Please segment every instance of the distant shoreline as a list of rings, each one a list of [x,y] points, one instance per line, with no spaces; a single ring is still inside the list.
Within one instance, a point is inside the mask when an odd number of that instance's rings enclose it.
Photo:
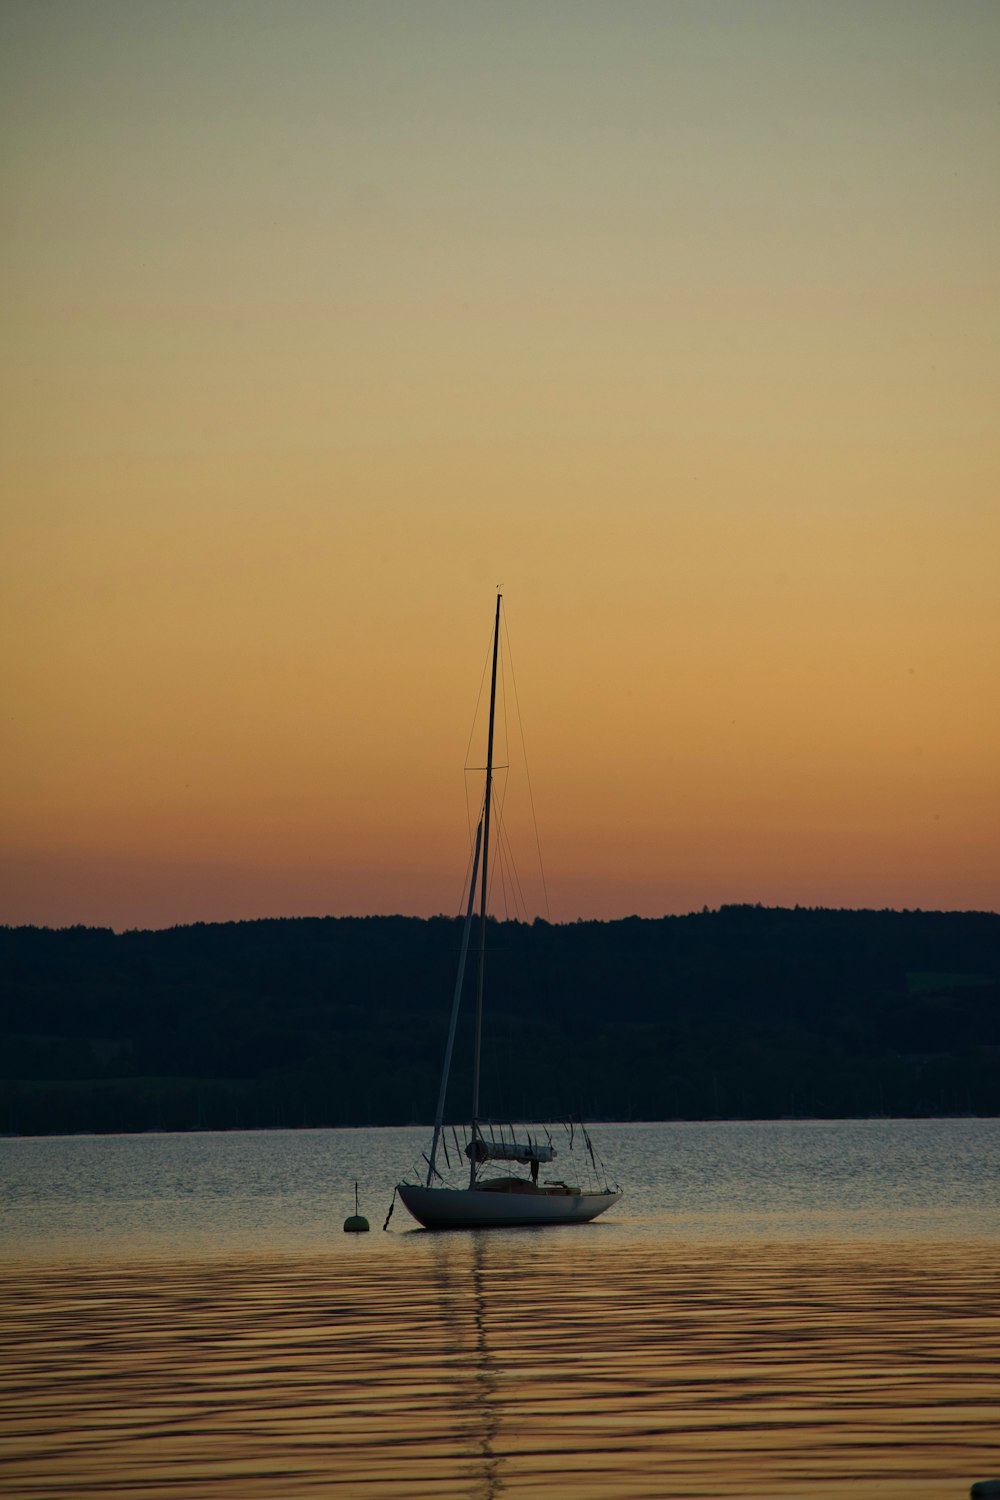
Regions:
[[[583,1117],[611,1122],[976,1118],[1000,1117],[1000,914],[735,906],[685,916],[567,924],[491,922],[487,1025],[492,1071],[483,1078],[486,1109],[498,1119]],[[12,1136],[397,1126],[433,1116],[460,936],[456,918],[369,917],[272,920],[114,934],[106,929],[0,928],[0,1125]],[[456,1042],[447,1113],[460,1119],[471,1094],[470,1005],[465,1001]]]
[[[0,1130],[0,1140],[16,1140],[138,1138],[148,1136],[266,1134],[347,1132],[361,1130],[412,1130],[428,1134],[432,1128],[432,1122],[423,1124],[391,1125],[335,1125],[222,1127],[218,1128],[193,1127],[168,1130],[55,1132],[40,1134],[21,1134]],[[683,1119],[665,1120],[586,1120],[587,1126],[600,1130],[607,1126],[639,1127],[667,1125],[672,1126],[731,1125],[742,1126],[767,1125],[809,1125],[897,1123],[929,1124],[946,1121],[983,1121],[1000,1119],[999,1113],[979,1115],[863,1116],[827,1116]],[[554,1122],[531,1120],[516,1123],[539,1124]]]

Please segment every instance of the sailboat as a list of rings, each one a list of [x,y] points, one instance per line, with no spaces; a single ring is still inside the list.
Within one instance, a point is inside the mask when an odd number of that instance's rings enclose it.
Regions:
[[[476,836],[465,922],[431,1146],[424,1160],[427,1169],[424,1182],[403,1181],[395,1189],[410,1214],[427,1229],[483,1228],[587,1223],[613,1206],[621,1197],[620,1189],[608,1181],[583,1122],[569,1122],[563,1127],[571,1148],[578,1139],[584,1148],[589,1179],[585,1184],[550,1178],[538,1179],[541,1167],[549,1168],[558,1153],[552,1126],[516,1129],[480,1115],[480,1083],[485,975],[490,841],[494,767],[494,745],[501,597],[498,591],[492,641],[492,664],[484,799]],[[459,1164],[463,1156],[468,1164],[467,1180],[456,1186],[448,1185],[440,1169],[441,1153],[452,1167],[444,1124],[446,1095],[476,897],[477,877],[480,885],[479,943],[471,1115],[469,1126],[449,1128]],[[530,1175],[488,1176],[491,1163],[527,1166]]]

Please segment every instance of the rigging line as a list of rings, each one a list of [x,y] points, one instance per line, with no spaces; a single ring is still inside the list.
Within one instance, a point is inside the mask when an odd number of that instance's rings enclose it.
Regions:
[[[505,920],[510,920],[510,907],[508,897],[508,888],[510,887],[510,899],[514,894],[511,885],[511,865],[509,849],[509,841],[504,830],[502,820],[498,820],[498,838],[497,847],[498,869],[501,881]]]
[[[515,917],[527,920],[527,909],[520,883],[520,879],[509,835],[501,818],[498,822],[498,853],[504,862],[504,869],[511,888],[511,895],[515,911]]]
[[[475,857],[474,841],[472,839],[470,823],[470,848],[466,866],[464,882],[456,909],[457,917],[462,917],[466,903],[472,864]],[[469,818],[468,793],[466,793],[467,820]],[[480,819],[482,815],[482,808],[480,808]]]
[[[537,854],[547,921],[551,921],[546,879],[542,858],[540,840],[525,742],[522,716],[520,712],[515,673],[507,623],[506,611],[503,611],[503,630],[507,640],[506,659],[509,666],[517,721],[525,770],[525,776],[535,836]]]
[[[472,826],[469,808],[468,791],[466,782],[466,802],[467,820],[469,827],[470,849],[466,867],[464,881],[456,908],[456,916],[461,917],[464,911],[467,898],[472,864],[474,857],[474,839],[472,833]],[[484,797],[480,804],[476,825],[482,817]]]
[[[510,862],[501,842],[498,846],[499,870],[501,882],[504,913],[504,921],[510,921],[510,903],[514,900],[515,915],[516,919],[516,903],[510,878]]]
[[[510,900],[514,910],[514,919],[519,918],[525,899],[520,888],[520,878],[517,872],[517,862],[514,856],[514,848],[504,815],[504,808],[501,807],[501,815],[498,820],[498,853],[504,863],[502,867],[505,883],[505,894],[510,890]]]
[[[509,831],[505,819],[505,806],[506,796],[509,789],[509,779],[505,779],[502,793],[497,804],[496,822],[498,831],[497,851],[504,855],[512,884],[516,888],[515,907],[520,904],[520,915],[528,921],[528,904],[525,898],[518,865]]]
[[[469,800],[469,791],[467,778],[463,778],[464,784],[464,791],[467,820],[467,833],[471,849],[471,831],[472,827],[471,814]]]
[[[499,825],[502,839],[506,850],[506,857],[513,887],[516,889],[516,904],[520,904],[520,913],[526,922],[528,918],[528,907],[525,899],[519,871],[512,844],[505,823],[501,820]]]
[[[501,837],[498,836],[496,848],[496,868],[498,872],[500,881],[502,902],[505,921],[509,919],[509,913],[507,901],[507,891],[505,875],[505,864]],[[499,819],[496,826],[499,836]]]
[[[464,760],[464,764],[467,766],[474,736],[483,694],[484,684],[488,674],[492,651],[493,642],[492,638],[493,632],[491,627],[479,688],[475,710]]]
[[[479,717],[480,706],[483,698],[484,685],[489,671],[493,643],[492,638],[493,633],[491,628],[488,640],[475,708],[466,749],[463,759],[463,767],[467,773],[470,768],[468,763]],[[473,837],[473,825],[470,808],[468,776],[463,777],[466,806],[468,839],[471,848]],[[485,800],[485,791],[480,806],[480,818],[482,815],[482,804]],[[461,908],[464,903],[464,893],[459,904]]]
[[[505,776],[501,787],[495,786],[493,792],[492,807],[494,822],[497,827],[502,824],[504,806],[509,779]],[[497,866],[497,856],[495,851],[492,869],[488,871],[487,892],[488,901],[492,895],[493,881]],[[499,839],[496,846],[499,847]]]
[[[467,861],[466,870],[462,888],[462,893],[454,909],[455,910],[456,918],[461,916],[461,908],[464,894],[468,889],[473,855],[471,849]]]
[[[506,691],[507,655],[504,650],[504,642],[503,633],[501,633],[501,674],[500,681],[505,760],[510,763],[510,743],[508,729]],[[503,608],[500,615],[504,614]]]

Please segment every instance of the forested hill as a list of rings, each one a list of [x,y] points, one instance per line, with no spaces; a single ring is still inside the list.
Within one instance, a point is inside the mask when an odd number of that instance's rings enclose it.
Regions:
[[[490,922],[483,1106],[495,1118],[667,1119],[963,1113],[1000,1114],[1000,916],[992,914],[727,907],[682,917],[561,925]],[[270,920],[118,934],[102,929],[0,928],[1,1130],[21,1133],[427,1122],[433,1116],[461,933],[456,919],[375,918]],[[467,1112],[473,985],[468,980],[448,1106],[451,1118]]]

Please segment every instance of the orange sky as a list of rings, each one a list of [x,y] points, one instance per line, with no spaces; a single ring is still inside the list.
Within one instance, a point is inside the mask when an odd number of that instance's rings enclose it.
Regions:
[[[553,919],[685,911],[727,901],[997,909],[1000,739],[998,255],[1000,11],[983,5],[790,3],[458,5],[179,4],[8,4],[0,16],[6,350],[1,400],[6,738],[0,921],[132,926],[271,915],[458,909],[468,838],[463,766],[497,583],[503,584]],[[534,839],[511,785],[510,819],[530,874]]]

